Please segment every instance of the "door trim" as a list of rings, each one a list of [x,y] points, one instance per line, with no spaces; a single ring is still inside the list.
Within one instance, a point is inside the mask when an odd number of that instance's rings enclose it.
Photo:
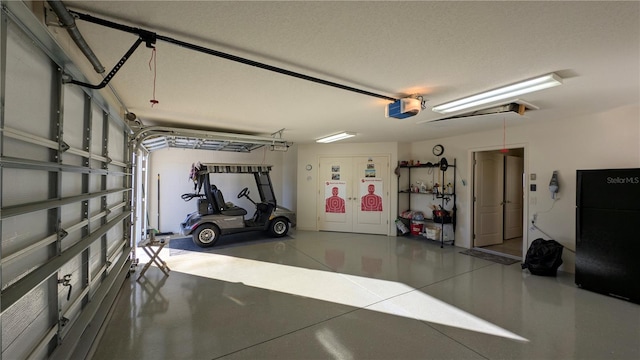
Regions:
[[[468,149],[467,160],[467,174],[470,174],[470,185],[467,190],[469,200],[466,206],[467,210],[470,215],[469,219],[468,230],[469,248],[474,248],[474,223],[475,219],[474,208],[473,189],[475,185],[474,175],[474,165],[475,153],[479,152],[494,151],[506,148],[501,145],[490,146]],[[513,149],[522,148],[524,151],[524,163],[523,170],[525,175],[524,182],[523,214],[522,255],[523,260],[529,245],[528,233],[529,191],[529,148],[528,143],[518,143],[506,146],[507,149]]]

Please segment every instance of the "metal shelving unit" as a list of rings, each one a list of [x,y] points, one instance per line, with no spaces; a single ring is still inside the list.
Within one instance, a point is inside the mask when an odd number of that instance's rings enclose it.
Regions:
[[[434,224],[439,226],[440,232],[439,239],[426,237],[427,239],[439,241],[442,247],[447,243],[455,244],[456,208],[456,159],[454,159],[452,164],[448,164],[444,171],[440,170],[440,160],[437,164],[401,165],[398,166],[400,170],[405,169],[408,174],[408,189],[401,187],[400,181],[398,181],[398,210],[400,211],[400,196],[408,196],[407,203],[408,210],[421,210],[426,214],[425,209],[412,209],[412,196],[432,197],[431,202],[439,206],[450,213],[450,221],[441,216],[441,221],[435,218],[431,219],[419,220],[425,224]],[[433,192],[433,187],[424,191],[411,191],[412,179],[412,170],[421,168],[430,168],[434,171],[439,171],[438,178],[433,178],[440,182],[442,191]],[[452,238],[445,240],[445,226],[452,226]],[[447,170],[453,173],[450,190],[443,184],[447,184]],[[404,219],[410,221],[415,221],[417,220]],[[431,209],[428,209],[429,213],[431,213]],[[451,207],[448,203],[452,203]]]

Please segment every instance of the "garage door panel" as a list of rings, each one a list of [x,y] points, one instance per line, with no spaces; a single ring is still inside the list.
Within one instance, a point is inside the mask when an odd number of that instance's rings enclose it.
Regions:
[[[0,63],[5,81],[0,89],[0,97],[5,100],[0,132],[3,162],[0,172],[0,178],[2,248],[0,252],[2,297],[0,323],[2,334],[2,359],[71,357],[79,337],[92,337],[104,319],[103,313],[91,311],[120,287],[105,281],[105,274],[113,274],[109,279],[123,278],[129,267],[126,261],[131,244],[124,244],[130,237],[131,228],[127,221],[129,212],[124,205],[129,202],[129,192],[118,192],[108,195],[92,195],[107,190],[122,189],[130,181],[123,173],[130,154],[126,145],[130,133],[120,118],[121,109],[108,104],[99,92],[71,84],[62,84],[58,63],[72,65],[64,68],[73,78],[81,78],[64,53],[24,2],[3,2],[3,16],[0,40],[7,47],[0,54]],[[121,259],[116,266],[107,267],[107,259],[114,261]],[[58,329],[60,318],[68,320],[67,325]],[[98,320],[82,314],[101,314]],[[64,275],[69,275],[69,287],[64,284]],[[107,155],[115,162],[107,167]],[[109,208],[113,209],[108,216],[105,211]],[[69,342],[67,336],[76,336]],[[19,15],[10,14],[17,9]],[[15,25],[26,20],[27,24]]]
[[[66,143],[73,148],[85,150],[83,149],[84,131],[85,105],[85,94],[81,87],[70,85],[65,85],[64,90],[63,132],[64,134],[63,138]]]
[[[43,171],[11,168],[5,168],[2,173],[2,180],[3,184],[11,184],[10,188],[5,186],[2,190],[2,207],[48,200],[49,182],[48,173]]]
[[[118,192],[116,193],[109,194],[106,196],[107,200],[106,202],[108,208],[112,208],[123,203],[123,194],[122,192]],[[120,212],[114,212],[114,214],[118,213]],[[121,184],[119,188],[123,187],[122,186]],[[114,188],[108,188],[111,189],[116,189]]]
[[[69,197],[83,194],[82,193],[82,175],[84,174],[78,173],[72,173],[66,172],[68,173],[62,173],[61,179],[62,179],[61,185],[62,197]]]
[[[95,279],[99,274],[99,272],[104,264],[105,264],[104,257],[102,250],[102,245],[100,241],[95,241],[97,242],[92,243],[89,249],[89,275],[91,279]]]
[[[90,162],[90,167],[93,169],[103,169],[103,163],[101,160],[97,160],[93,159]],[[92,154],[96,155],[101,156],[99,153],[92,152]],[[99,175],[94,175],[97,176]],[[98,184],[100,183],[99,181]]]
[[[107,182],[106,180],[107,188],[108,189],[119,189],[123,187],[123,179],[125,179],[121,176],[109,176],[111,177],[107,177]],[[121,169],[117,170],[113,170],[116,171],[121,171]]]
[[[123,167],[119,165],[109,164],[107,167],[108,170],[116,174],[120,173],[124,173],[127,171]]]
[[[126,162],[125,155],[124,139],[124,135],[123,128],[115,123],[114,121],[109,121],[108,134],[109,138],[108,145],[108,149],[109,157],[114,160],[121,162]]]
[[[60,248],[61,246],[61,251],[66,251],[74,245],[81,241],[82,239],[82,235],[81,231],[75,231],[70,233],[61,240]]]
[[[73,319],[68,312],[71,306],[81,293],[83,288],[82,277],[82,255],[77,255],[61,267],[58,273],[58,276],[61,280],[64,276],[68,276],[71,287],[71,293],[69,293],[69,287],[60,285],[57,289],[58,303],[60,306],[61,311],[67,319]],[[66,300],[68,296],[70,300]]]
[[[83,220],[85,216],[82,212],[82,203],[76,203],[65,205],[61,207],[61,224],[63,229],[69,229],[77,225]]]
[[[48,119],[51,115],[51,105],[52,93],[51,80],[54,75],[51,60],[41,51],[33,46],[32,41],[13,25],[9,24],[8,29],[6,57],[6,67],[5,112],[5,126],[43,137],[47,137],[49,133],[49,127],[43,127],[41,122],[36,119]]]
[[[124,213],[125,213],[124,209],[120,208],[122,209],[118,209],[112,212],[107,215],[107,221],[111,221],[116,218],[120,216]],[[113,231],[115,227],[110,230]]]
[[[98,197],[89,200],[89,217],[92,218],[98,215],[98,214],[102,212],[101,199]],[[95,228],[95,223],[100,223],[95,221],[92,221],[91,228]]]
[[[123,236],[122,227],[116,226],[111,228],[107,234],[107,253],[109,258],[113,257],[114,252],[122,246]]]
[[[33,271],[47,262],[52,252],[50,245],[49,247],[39,248],[32,251],[23,256],[18,260],[3,264],[2,275],[2,286],[3,290],[27,276]]]
[[[99,229],[102,225],[102,224],[101,220],[90,221],[90,233],[93,233],[99,230]]]
[[[66,165],[70,165],[80,167],[85,166],[84,162],[85,162],[82,156],[70,153],[63,153],[62,156],[62,163]],[[72,148],[75,150],[79,150],[82,148]],[[66,139],[65,137],[65,141],[66,143]]]
[[[94,192],[99,192],[101,189],[101,182],[102,176],[98,175],[89,175],[89,192],[96,193]],[[98,169],[100,169],[99,164],[97,168]]]
[[[44,282],[35,288],[2,314],[2,344],[3,358],[27,358],[18,355],[23,354],[28,355],[33,347],[38,343],[40,339],[55,322],[50,317],[50,311],[48,301],[49,296],[48,283]],[[6,354],[12,354],[12,357],[6,357]]]
[[[104,153],[103,144],[104,139],[103,134],[104,115],[104,111],[95,104],[92,104],[91,135],[91,152],[97,155],[101,155]]]
[[[46,211],[39,211],[37,212],[14,216],[3,221],[2,232],[2,255],[5,260],[10,256],[15,253],[28,248],[40,242],[51,234],[47,228],[47,215]]]
[[[5,135],[3,147],[4,156],[8,157],[19,158],[38,161],[48,161],[50,156],[50,150],[42,146],[34,146],[33,144],[17,139],[12,138]]]

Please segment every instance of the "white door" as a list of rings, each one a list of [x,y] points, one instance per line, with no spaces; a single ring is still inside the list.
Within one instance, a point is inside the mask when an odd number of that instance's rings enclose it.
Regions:
[[[523,236],[523,180],[524,162],[522,157],[506,156],[505,167],[505,197],[504,230],[504,240]]]
[[[332,158],[320,158],[319,165],[319,188],[317,200],[318,208],[318,226],[319,230],[323,230],[345,232],[351,232],[353,228],[353,208],[354,204],[353,197],[353,178],[352,174],[353,160],[351,157],[334,157]]]
[[[503,155],[494,153],[482,153],[480,152],[475,155],[476,158],[474,176],[474,231],[475,237],[473,246],[478,247],[503,243],[503,201],[504,171]]]
[[[380,234],[389,234],[389,156],[374,156],[372,157],[332,157],[320,158],[319,165],[318,218],[318,230]]]
[[[354,216],[353,231],[359,233],[382,234],[388,234],[389,228],[388,218],[389,210],[389,157],[356,157],[354,160],[354,191],[353,202],[354,210]]]

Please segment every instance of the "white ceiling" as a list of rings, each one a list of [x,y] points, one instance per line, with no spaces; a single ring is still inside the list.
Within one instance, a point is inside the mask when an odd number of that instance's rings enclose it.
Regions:
[[[316,138],[343,130],[357,132],[358,136],[343,142],[417,141],[501,127],[503,119],[491,117],[476,121],[427,122],[444,117],[429,110],[435,105],[496,87],[552,72],[565,78],[562,86],[519,97],[539,107],[519,120],[509,120],[509,126],[530,122],[558,121],[640,102],[640,2],[474,2],[346,2],[142,1],[64,1],[68,8],[238,56],[391,97],[421,94],[427,101],[427,109],[415,116],[402,120],[383,117],[387,101],[294,78],[189,50],[161,41],[157,43],[156,105],[152,108],[153,74],[149,67],[151,49],[141,46],[115,77],[112,84],[127,109],[137,114],[145,125],[177,126],[260,135],[270,134],[284,128],[284,139],[297,143],[312,143]],[[108,72],[136,39],[134,35],[78,20],[78,27]],[[71,54],[88,74],[92,69],[84,58]],[[61,39],[68,35],[62,30],[50,27]],[[97,83],[102,79],[93,71],[93,81]]]

